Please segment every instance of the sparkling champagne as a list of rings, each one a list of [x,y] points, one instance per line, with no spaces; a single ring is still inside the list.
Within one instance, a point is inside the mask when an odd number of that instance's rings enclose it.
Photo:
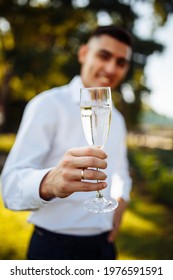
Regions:
[[[93,145],[98,146],[103,148],[103,147],[106,142],[110,126],[111,114],[111,107],[106,105],[101,105],[103,106],[81,106],[81,114],[83,127],[85,135],[86,138],[89,145]]]

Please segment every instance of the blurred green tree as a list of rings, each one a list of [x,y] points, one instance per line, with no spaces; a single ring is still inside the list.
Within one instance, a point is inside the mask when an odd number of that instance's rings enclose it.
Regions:
[[[77,62],[77,50],[80,43],[85,41],[90,31],[96,26],[101,15],[106,15],[112,22],[125,27],[134,35],[134,53],[132,66],[124,85],[114,95],[114,100],[117,106],[124,115],[126,119],[128,127],[134,127],[137,123],[138,115],[141,109],[141,96],[144,91],[149,93],[150,91],[145,84],[144,67],[146,63],[147,57],[155,51],[163,51],[163,46],[152,39],[148,40],[143,40],[135,35],[134,26],[138,16],[133,9],[134,4],[143,0],[119,0],[115,1],[111,0],[42,0],[0,0],[0,112],[1,116],[0,120],[1,130],[6,131],[17,131],[25,103],[40,92],[52,87],[61,85],[69,81],[74,75],[79,73],[79,66]],[[153,0],[153,4],[154,12],[153,17],[154,27],[153,31],[166,22],[168,16],[173,10],[172,1]],[[123,99],[122,91],[130,89],[134,95],[134,101],[129,103]],[[4,116],[4,123],[2,116]]]

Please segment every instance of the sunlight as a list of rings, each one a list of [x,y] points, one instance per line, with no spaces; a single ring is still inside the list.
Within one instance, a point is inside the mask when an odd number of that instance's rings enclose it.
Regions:
[[[81,7],[81,8],[85,7],[89,4],[89,0],[73,0],[72,3],[74,7]]]
[[[29,0],[17,0],[17,3],[22,6],[23,5],[27,4],[27,1]]]
[[[112,24],[112,20],[109,14],[105,11],[99,11],[97,14],[97,18],[99,26],[100,25],[107,25]]]
[[[128,103],[133,103],[135,101],[135,97],[132,86],[130,84],[126,83],[124,84],[123,84],[121,88],[122,90],[122,96],[124,100]]]
[[[31,0],[30,2],[30,6],[35,7],[39,6],[40,5],[44,5],[45,6],[49,4],[51,2],[48,0]]]
[[[7,33],[10,29],[10,24],[9,23],[5,18],[1,17],[0,18],[0,31],[3,33]]]

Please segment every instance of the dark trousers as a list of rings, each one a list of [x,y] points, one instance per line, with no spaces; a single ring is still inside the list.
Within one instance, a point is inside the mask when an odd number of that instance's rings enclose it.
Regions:
[[[107,241],[108,232],[103,233],[99,235],[89,236],[77,236],[60,234],[56,234],[41,228],[35,227],[30,243],[27,256],[28,260],[114,260],[116,257],[116,251],[114,243]]]

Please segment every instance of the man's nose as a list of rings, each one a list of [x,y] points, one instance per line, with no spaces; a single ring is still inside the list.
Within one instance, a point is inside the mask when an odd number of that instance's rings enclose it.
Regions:
[[[105,70],[106,68],[107,73],[112,74],[114,74],[115,73],[117,69],[117,65],[115,61],[116,60],[111,60],[107,62],[106,65]]]

